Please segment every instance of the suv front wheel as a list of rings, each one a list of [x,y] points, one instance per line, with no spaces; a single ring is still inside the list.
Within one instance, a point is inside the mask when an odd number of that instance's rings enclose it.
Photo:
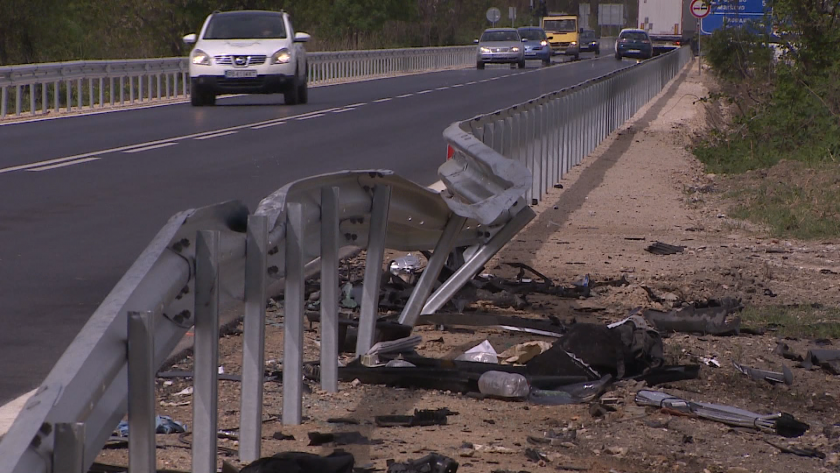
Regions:
[[[201,90],[197,87],[193,86],[190,91],[190,101],[192,106],[215,105],[216,99],[215,93]]]
[[[284,92],[284,100],[286,105],[293,105],[304,104],[308,102],[308,89],[307,82],[305,79],[301,81],[296,74],[291,83]]]

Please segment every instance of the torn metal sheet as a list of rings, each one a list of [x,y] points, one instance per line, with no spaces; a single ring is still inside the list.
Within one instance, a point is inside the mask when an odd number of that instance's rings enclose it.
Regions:
[[[698,304],[673,310],[669,312],[665,312],[647,309],[643,313],[644,318],[652,324],[661,333],[677,332],[709,334],[721,336],[726,335],[737,335],[740,331],[741,318],[737,316],[730,317],[730,315],[740,312],[743,308],[739,299],[724,298],[720,300],[711,300],[702,305]]]
[[[753,368],[741,365],[733,361],[733,365],[737,370],[755,380],[763,380],[775,384],[783,383],[787,385],[792,385],[793,381],[793,374],[789,368],[783,365],[781,373]]]
[[[811,426],[795,419],[792,415],[785,413],[778,413],[767,415],[758,414],[746,410],[724,405],[688,401],[664,392],[647,390],[640,390],[636,395],[635,402],[640,405],[657,407],[681,415],[698,417],[723,423],[729,425],[758,429],[767,432],[773,432],[785,437],[798,437],[804,434]]]
[[[840,350],[820,349],[812,349],[807,352],[805,359],[802,363],[803,368],[809,369],[813,366],[819,366],[831,373],[835,375],[840,375]]]
[[[668,244],[661,242],[657,241],[647,247],[645,250],[653,254],[662,255],[672,255],[682,253],[686,247],[684,246],[677,246]]]

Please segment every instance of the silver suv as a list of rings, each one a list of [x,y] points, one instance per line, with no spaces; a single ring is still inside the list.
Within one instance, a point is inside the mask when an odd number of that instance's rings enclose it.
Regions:
[[[492,28],[484,31],[479,40],[474,41],[478,44],[477,57],[477,69],[484,69],[486,63],[508,63],[512,65],[518,65],[519,68],[525,68],[525,58],[524,53],[525,47],[522,39],[517,29],[511,28]]]
[[[217,95],[228,94],[260,94],[283,93],[286,105],[308,102],[306,52],[303,44],[311,39],[307,33],[295,33],[289,15],[284,12],[262,11],[213,12],[206,20],[199,35],[191,34],[183,37],[183,42],[196,45],[190,54],[191,105],[195,106],[214,105]]]

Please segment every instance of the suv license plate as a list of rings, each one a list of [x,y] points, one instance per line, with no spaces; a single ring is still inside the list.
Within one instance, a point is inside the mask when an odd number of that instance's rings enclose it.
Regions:
[[[225,78],[254,78],[258,75],[256,70],[225,70]]]

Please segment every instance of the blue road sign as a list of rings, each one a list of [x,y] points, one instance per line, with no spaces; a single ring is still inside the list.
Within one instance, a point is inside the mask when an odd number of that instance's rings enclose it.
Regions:
[[[708,35],[717,29],[721,28],[725,21],[729,26],[742,25],[748,22],[761,20],[769,10],[765,0],[713,0],[711,3],[711,14],[702,20],[702,34]]]

